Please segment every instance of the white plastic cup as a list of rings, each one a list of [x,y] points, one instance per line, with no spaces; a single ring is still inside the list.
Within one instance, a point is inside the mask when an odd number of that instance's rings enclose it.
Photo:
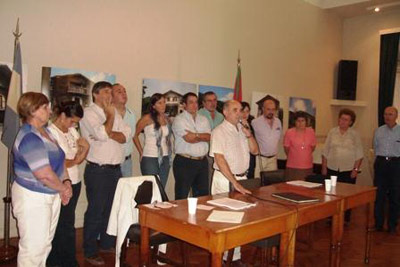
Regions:
[[[196,214],[197,204],[197,198],[195,198],[189,197],[188,199],[187,197],[188,203],[188,210],[189,214]]]
[[[331,183],[332,187],[335,187],[337,183],[337,176],[332,176],[330,177],[331,179]]]
[[[331,191],[332,183],[330,179],[325,179],[325,191]]]

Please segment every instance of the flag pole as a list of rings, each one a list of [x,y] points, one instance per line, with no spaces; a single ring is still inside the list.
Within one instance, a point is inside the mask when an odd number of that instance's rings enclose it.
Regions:
[[[8,157],[7,172],[6,191],[6,195],[3,199],[4,207],[4,234],[3,238],[4,238],[3,244],[0,248],[0,263],[4,263],[12,260],[17,257],[17,247],[10,245],[10,220],[11,198],[11,186],[12,164],[12,148],[8,148]],[[16,30],[13,34],[15,38],[15,41],[14,48],[18,42],[18,38],[23,34],[19,32],[19,18],[17,21]]]

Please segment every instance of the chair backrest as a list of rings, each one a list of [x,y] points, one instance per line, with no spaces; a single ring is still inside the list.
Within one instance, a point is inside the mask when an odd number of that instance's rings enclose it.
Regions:
[[[309,182],[320,183],[324,184],[324,180],[329,178],[329,176],[320,174],[313,174],[309,175],[304,179]]]
[[[253,190],[258,188],[261,187],[261,179],[255,178],[251,179],[248,179],[238,180],[238,183],[242,185],[245,188],[249,190]],[[234,189],[232,183],[229,183],[230,192],[234,191]]]
[[[154,175],[155,179],[159,189],[162,200],[163,201],[169,201],[168,197],[162,184],[158,176],[159,175]]]
[[[264,186],[285,182],[284,170],[277,170],[273,171],[264,171],[260,172],[260,174],[261,184]]]
[[[152,203],[151,202],[152,198],[153,184],[151,181],[145,181],[140,185],[138,187],[134,199],[137,204],[136,207],[139,205]]]
[[[138,205],[145,204],[150,204],[153,196],[153,182],[151,181],[143,181],[143,183],[138,186],[135,197],[134,197],[136,204],[137,202],[136,208]],[[157,175],[154,175],[155,181],[160,193],[162,201],[169,201],[166,193]]]

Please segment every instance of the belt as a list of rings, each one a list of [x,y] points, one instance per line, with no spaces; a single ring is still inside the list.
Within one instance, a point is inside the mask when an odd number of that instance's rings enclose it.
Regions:
[[[189,159],[198,160],[202,160],[206,157],[204,156],[196,157],[186,154],[176,154],[178,155]]]
[[[247,170],[246,172],[238,174],[233,174],[234,176],[241,177],[247,176],[248,172]],[[219,170],[215,169],[217,171],[221,173],[223,173]]]
[[[400,161],[400,157],[390,157],[382,156],[378,156],[375,158],[387,161]]]
[[[89,161],[87,161],[88,164],[103,168],[108,168],[113,169],[120,168],[120,164],[100,164]]]
[[[125,161],[131,158],[131,155],[125,157]]]
[[[270,159],[271,158],[276,157],[276,155],[269,156],[261,155],[260,153],[260,156],[266,158]]]

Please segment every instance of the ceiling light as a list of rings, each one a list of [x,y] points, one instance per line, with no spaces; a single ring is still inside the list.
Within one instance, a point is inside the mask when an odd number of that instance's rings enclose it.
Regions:
[[[379,7],[375,7],[374,11],[377,12],[381,11],[380,10],[380,8]]]

